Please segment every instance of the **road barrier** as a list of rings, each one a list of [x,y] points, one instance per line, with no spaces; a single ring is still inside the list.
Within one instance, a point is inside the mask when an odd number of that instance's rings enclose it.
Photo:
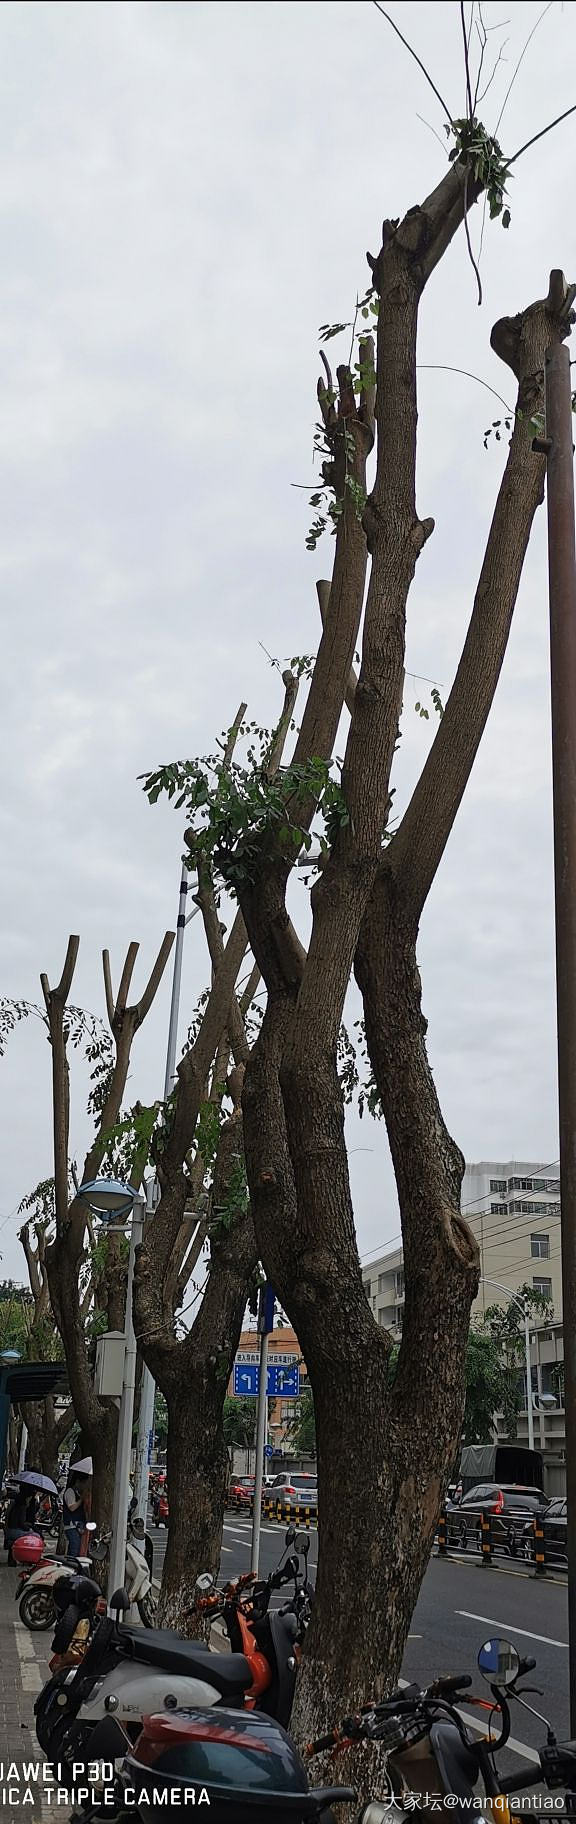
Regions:
[[[470,1548],[479,1551],[483,1566],[492,1566],[496,1554],[514,1558],[526,1558],[533,1566],[533,1575],[540,1578],[547,1576],[552,1568],[561,1572],[566,1570],[567,1562],[565,1538],[566,1522],[552,1517],[549,1521],[544,1514],[535,1516],[532,1511],[516,1512],[516,1532],[509,1528],[507,1537],[502,1535],[497,1523],[499,1518],[481,1508],[477,1510],[467,1507],[465,1516],[459,1516],[457,1509],[448,1513],[442,1509],[438,1522],[436,1536],[436,1555],[442,1557],[459,1556]],[[473,1529],[466,1531],[465,1518],[475,1523]]]
[[[268,1496],[264,1499],[263,1510],[266,1517],[280,1524],[303,1526],[307,1530],[317,1527],[317,1510],[311,1509],[308,1505],[279,1497]]]

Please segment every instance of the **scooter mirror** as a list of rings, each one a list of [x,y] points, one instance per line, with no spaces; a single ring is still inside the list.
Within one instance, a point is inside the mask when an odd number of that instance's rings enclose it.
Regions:
[[[307,1533],[299,1532],[295,1535],[294,1541],[295,1549],[302,1555],[307,1556],[310,1549],[310,1538]]]
[[[103,1540],[95,1543],[90,1549],[90,1557],[97,1562],[103,1562],[107,1556],[107,1547]]]
[[[490,1685],[510,1686],[514,1684],[518,1676],[520,1664],[519,1654],[514,1646],[508,1640],[498,1637],[493,1637],[485,1642],[479,1651],[477,1664],[482,1675]]]
[[[214,1587],[214,1578],[212,1574],[208,1573],[201,1573],[196,1580],[195,1589],[201,1593],[205,1593]]]
[[[290,1527],[287,1531],[285,1537],[285,1542],[287,1548],[294,1543],[296,1538],[296,1531],[294,1527]]]

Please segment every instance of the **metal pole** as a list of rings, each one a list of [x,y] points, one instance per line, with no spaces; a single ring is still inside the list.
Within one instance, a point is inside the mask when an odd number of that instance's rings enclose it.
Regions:
[[[28,1428],[23,1421],[22,1427],[19,1452],[18,1471],[23,1471],[25,1466],[27,1442],[28,1438]]]
[[[569,350],[562,345],[548,350],[545,361],[546,427],[548,466],[547,485],[554,841],[559,1124],[560,1149],[561,1223],[567,1496],[569,1669],[571,1732],[576,1734],[576,565],[574,515],[573,428]]]
[[[527,1416],[528,1422],[528,1446],[530,1450],[534,1450],[534,1423],[532,1397],[531,1362],[530,1331],[530,1320],[528,1311],[525,1305],[524,1312],[525,1352],[526,1381]]]
[[[146,1522],[148,1505],[150,1438],[153,1426],[155,1394],[155,1381],[143,1363],[140,1390],[139,1416],[136,1449],[134,1484],[134,1492],[137,1503],[136,1514]],[[146,1186],[146,1213],[147,1219],[152,1214],[154,1195],[154,1179],[148,1179]]]
[[[109,1602],[114,1591],[124,1588],[130,1475],[131,1448],[134,1408],[136,1349],[132,1310],[135,1253],[142,1240],[145,1200],[139,1196],[134,1202],[132,1212],[126,1298],[124,1375],[118,1429],[108,1593]]]
[[[141,1383],[136,1461],[135,1494],[137,1501],[137,1514],[146,1522],[148,1506],[149,1482],[149,1442],[153,1426],[156,1385],[154,1379],[148,1368],[143,1364]],[[184,933],[186,922],[186,906],[188,887],[188,875],[183,871],[181,876],[175,950],[164,1087],[164,1101],[171,1095],[175,1074]]]
[[[268,1357],[268,1331],[261,1334],[260,1348],[259,1391],[258,1396],[254,1495],[252,1537],[251,1570],[258,1575],[259,1563],[264,1456],[267,1428],[267,1379]]]

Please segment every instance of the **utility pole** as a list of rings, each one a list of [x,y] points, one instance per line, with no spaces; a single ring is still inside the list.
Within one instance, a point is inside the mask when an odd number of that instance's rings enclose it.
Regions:
[[[258,1330],[260,1334],[260,1356],[255,1463],[251,1563],[251,1569],[257,1576],[259,1568],[263,1475],[267,1434],[268,1400],[267,1392],[268,1338],[274,1322],[275,1295],[270,1285],[264,1285],[260,1294],[258,1318]]]
[[[186,917],[188,878],[183,868],[180,885],[176,940],[164,1086],[164,1102],[169,1098],[173,1088],[176,1070],[176,1059],[184,932],[186,925],[198,912],[198,906]],[[148,1505],[149,1457],[153,1427],[155,1392],[155,1380],[144,1363],[141,1380],[134,1494],[137,1501],[137,1514],[146,1522]]]
[[[553,786],[559,1125],[560,1147],[561,1222],[567,1497],[569,1674],[571,1733],[576,1734],[576,562],[574,509],[573,434],[571,374],[568,348],[557,344],[545,354],[546,437],[534,444],[547,455],[547,489]],[[569,320],[574,293],[560,272],[551,274],[550,300]]]

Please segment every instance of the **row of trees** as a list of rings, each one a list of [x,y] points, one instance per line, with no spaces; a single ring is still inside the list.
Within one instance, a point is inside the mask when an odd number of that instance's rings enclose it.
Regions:
[[[396,1677],[463,1419],[470,1308],[479,1282],[478,1246],[459,1206],[464,1159],[444,1117],[428,1058],[417,949],[420,921],[467,785],[500,675],[532,524],[544,491],[545,457],[533,450],[534,428],[542,428],[544,351],[570,333],[572,292],[556,272],[545,295],[493,327],[490,344],[517,382],[509,445],[476,590],[471,590],[460,663],[420,777],[400,823],[391,822],[392,774],[403,697],[407,606],[416,567],[435,526],[416,506],[417,328],[428,286],[480,196],[506,225],[505,191],[512,162],[478,119],[471,79],[465,119],[447,109],[448,169],[428,196],[401,218],[386,218],[352,328],[352,351],[332,373],[325,354],[318,388],[321,495],[335,534],[332,577],[317,584],[322,631],[315,659],[291,659],[283,673],[284,700],[271,731],[247,723],[244,703],[215,754],[161,766],[144,781],[152,803],[163,793],[187,816],[186,851],[205,930],[209,983],[188,1035],[173,1094],[165,1105],[123,1107],[133,1045],[162,978],[173,938],[167,932],[141,999],[128,1003],[137,945],[129,947],[116,998],[105,951],[104,984],[109,1028],[92,1102],[96,1130],[80,1175],[70,1165],[69,1053],[76,1029],[70,999],[79,939],[71,938],[58,987],[42,976],[42,1018],[51,1044],[54,1118],[54,1206],[44,1257],[51,1309],[65,1351],[75,1411],[95,1462],[98,1505],[111,1506],[116,1409],[93,1392],[85,1314],[96,1310],[109,1328],[122,1327],[126,1258],[114,1237],[95,1247],[79,1182],[111,1169],[140,1182],[148,1162],[161,1194],[137,1260],[134,1307],[140,1350],[166,1398],[172,1515],[161,1597],[162,1621],[183,1627],[197,1570],[218,1567],[226,1470],[223,1405],[247,1301],[254,1298],[263,1267],[297,1333],[311,1380],[317,1441],[321,1549],[314,1615],[299,1683],[294,1725],[307,1738]],[[399,1349],[373,1319],[361,1281],[343,1116],[350,1081],[385,1119],[397,1184],[406,1277],[405,1321]],[[342,1050],[342,1021],[352,978],[363,1009],[360,1059]],[[311,931],[306,949],[294,927],[299,898],[307,894]],[[356,1627],[359,1588],[364,1626]]]

